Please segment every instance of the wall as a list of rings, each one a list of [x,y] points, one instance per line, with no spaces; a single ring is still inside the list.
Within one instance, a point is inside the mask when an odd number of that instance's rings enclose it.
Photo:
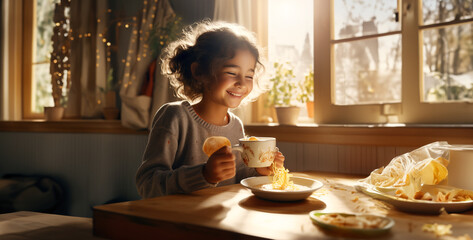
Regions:
[[[32,175],[45,175],[50,176],[59,181],[66,190],[66,205],[63,214],[91,217],[93,206],[115,201],[135,200],[139,199],[134,182],[135,173],[140,163],[147,139],[146,135],[91,134],[40,133],[18,132],[0,132],[0,176],[9,173]]]
[[[279,142],[278,146],[280,150],[285,156],[285,166],[291,171],[319,171],[326,172],[343,173],[359,175],[368,175],[372,170],[388,164],[392,158],[415,149],[417,147],[402,147],[380,146],[352,145],[339,145],[325,144],[301,143]]]
[[[135,173],[140,163],[147,140],[147,135],[84,133],[48,133],[26,132],[0,132],[0,176],[9,173],[16,173],[30,175],[45,175],[50,176],[59,181],[66,190],[66,205],[63,214],[88,217],[92,217],[92,207],[106,203],[139,199],[134,183]],[[286,158],[286,167],[291,171],[319,171],[358,174],[366,175],[374,169],[388,163],[393,157],[409,151],[414,148],[396,147],[379,147],[348,145],[340,145],[279,142],[278,146]]]

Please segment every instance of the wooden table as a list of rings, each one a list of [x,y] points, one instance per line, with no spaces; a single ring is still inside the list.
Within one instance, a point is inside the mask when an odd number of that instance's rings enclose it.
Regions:
[[[362,177],[309,172],[302,172],[293,175],[313,178],[322,181],[325,185],[306,200],[295,202],[275,202],[263,200],[256,197],[247,189],[238,184],[201,190],[188,195],[173,195],[149,199],[95,206],[93,219],[94,233],[98,236],[114,239],[330,239],[339,237],[332,233],[321,230],[311,222],[308,213],[313,210],[354,213],[367,212],[390,216],[397,222],[389,234],[379,237],[383,239],[433,239],[437,237],[432,233],[422,231],[422,226],[427,223],[452,224],[452,238],[467,234],[473,238],[473,210],[459,214],[433,215],[422,215],[399,212],[382,202],[355,191],[354,187],[355,181]]]
[[[59,240],[95,240],[104,239],[92,235],[92,219],[90,218],[67,216],[54,214],[50,214],[26,211],[20,211],[18,212],[0,214],[0,240],[48,240],[52,239]]]

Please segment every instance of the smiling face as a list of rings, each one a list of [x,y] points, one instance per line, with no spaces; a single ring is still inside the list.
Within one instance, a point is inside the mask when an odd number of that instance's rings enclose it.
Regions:
[[[214,104],[228,108],[235,108],[239,106],[241,102],[253,89],[253,77],[255,72],[256,60],[250,51],[241,49],[243,50],[236,50],[233,58],[226,61],[216,73],[216,80],[212,86],[203,94],[203,100],[212,102]]]

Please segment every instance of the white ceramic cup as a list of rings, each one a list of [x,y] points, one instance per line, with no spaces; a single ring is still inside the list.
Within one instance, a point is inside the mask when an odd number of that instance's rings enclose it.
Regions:
[[[455,187],[469,190],[473,190],[473,145],[466,145],[456,146],[454,145],[450,150],[450,162],[447,167],[448,171],[448,182],[447,184]]]
[[[233,146],[232,150],[237,150],[241,152],[241,155],[244,162],[248,167],[256,168],[261,167],[268,167],[273,163],[277,149],[276,146],[276,139],[271,137],[255,137],[259,140],[249,140],[249,138],[245,138],[239,139],[239,145]]]

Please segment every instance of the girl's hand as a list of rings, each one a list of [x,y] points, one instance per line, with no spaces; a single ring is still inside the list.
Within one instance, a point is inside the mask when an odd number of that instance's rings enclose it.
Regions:
[[[275,158],[274,161],[272,165],[268,167],[256,168],[254,169],[261,175],[268,175],[272,174],[272,166],[275,164],[277,168],[282,168],[284,165],[285,158],[283,154],[278,150],[277,151],[275,154]]]
[[[231,152],[231,148],[227,146],[224,146],[211,155],[203,169],[203,175],[207,182],[212,183],[210,184],[215,184],[224,180],[229,179],[235,176],[236,169],[235,162],[235,155]]]

